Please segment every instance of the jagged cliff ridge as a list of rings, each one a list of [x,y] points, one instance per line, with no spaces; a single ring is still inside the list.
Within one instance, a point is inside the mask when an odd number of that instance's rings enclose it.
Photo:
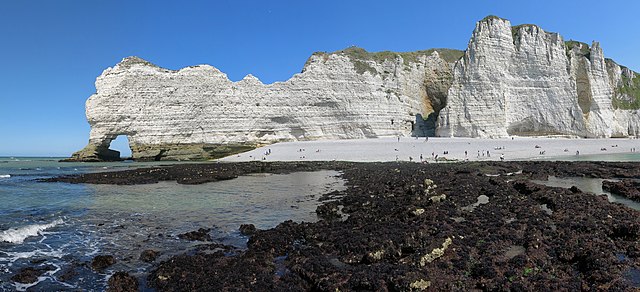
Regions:
[[[108,149],[110,142],[119,135],[128,136],[133,158],[140,160],[186,160],[215,158],[247,150],[258,145],[282,141],[320,139],[372,138],[380,136],[405,135],[415,132],[434,133],[436,112],[444,105],[444,99],[451,82],[453,63],[462,55],[461,51],[440,49],[409,53],[370,53],[358,48],[350,48],[339,52],[313,54],[306,63],[302,72],[283,82],[264,84],[250,74],[238,82],[231,82],[224,73],[208,65],[195,66],[175,71],[164,69],[136,57],[127,58],[98,77],[96,83],[97,92],[89,98],[86,104],[86,113],[91,129],[88,146],[74,154],[71,160],[95,161],[115,159],[120,154]],[[423,117],[430,117],[430,123],[424,121]]]
[[[637,135],[640,131],[640,118],[637,110],[640,106],[640,80],[634,72],[605,58],[599,43],[593,42],[592,46],[573,41],[565,42],[559,34],[546,32],[536,25],[521,25],[512,27],[508,20],[490,16],[478,22],[463,58],[456,63],[453,74],[453,83],[448,93],[447,106],[439,113],[437,135],[442,136],[498,137],[512,135],[539,135],[556,134],[586,137],[604,137]]]
[[[250,74],[238,82],[231,82],[225,74],[208,65],[195,66],[175,71],[164,69],[136,57],[127,58],[97,78],[95,94],[87,100],[86,111],[91,128],[89,143],[84,149],[75,153],[71,160],[96,161],[114,159],[120,155],[107,147],[119,134],[128,136],[134,160],[209,159],[244,151],[261,144],[295,140],[366,138],[401,135],[424,135],[486,137],[502,137],[512,135],[544,135],[555,134],[585,137],[637,136],[640,131],[640,79],[636,73],[605,58],[597,41],[590,46],[574,41],[565,42],[559,34],[546,32],[536,25],[511,26],[508,20],[490,16],[478,22],[466,51],[439,49],[406,53],[381,52],[372,54],[355,47],[331,53],[315,53],[307,61],[302,72],[283,82],[264,84]]]

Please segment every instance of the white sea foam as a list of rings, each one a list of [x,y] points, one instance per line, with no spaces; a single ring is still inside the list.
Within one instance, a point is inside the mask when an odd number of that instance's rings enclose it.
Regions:
[[[18,244],[21,244],[26,238],[39,235],[43,231],[49,228],[51,228],[63,223],[65,222],[61,219],[57,219],[50,223],[44,224],[35,224],[13,229],[10,229],[0,232],[0,241]]]
[[[26,291],[30,288],[37,285],[41,282],[45,280],[50,279],[54,280],[56,282],[61,283],[52,278],[51,276],[61,270],[61,266],[54,264],[50,264],[56,268],[54,270],[45,272],[44,275],[38,277],[36,282],[24,284],[16,282],[14,282],[14,286],[16,291]]]
[[[10,178],[11,176],[12,175],[6,174],[0,174],[0,178]]]

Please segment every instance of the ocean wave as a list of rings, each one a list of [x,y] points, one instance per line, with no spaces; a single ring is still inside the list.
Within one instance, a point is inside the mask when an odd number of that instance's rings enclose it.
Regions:
[[[50,228],[54,227],[65,222],[61,219],[57,219],[50,223],[44,224],[37,224],[29,225],[22,227],[14,229],[10,229],[0,232],[0,241],[12,243],[19,244],[23,243],[26,238],[39,235],[43,231]]]
[[[11,176],[12,175],[6,174],[0,174],[0,178],[10,178]]]

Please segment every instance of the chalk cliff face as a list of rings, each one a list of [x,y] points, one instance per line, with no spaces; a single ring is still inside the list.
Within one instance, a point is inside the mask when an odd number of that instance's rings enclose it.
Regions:
[[[635,73],[605,59],[599,44],[595,41],[591,47],[577,42],[564,42],[559,34],[546,32],[536,25],[523,25],[512,27],[508,20],[488,16],[477,24],[463,58],[456,63],[453,73],[453,83],[447,95],[447,105],[439,114],[437,132],[439,136],[498,137],[513,135],[541,135],[556,134],[586,137],[604,137],[638,135],[638,110],[630,110],[638,96],[631,90],[621,91],[625,81],[633,90]],[[614,100],[619,100],[617,107]]]
[[[91,127],[89,145],[73,155],[72,160],[107,160],[116,158],[119,154],[108,149],[110,142],[119,135],[127,135],[134,159],[145,160],[180,159],[209,159],[244,151],[261,144],[295,140],[367,138],[382,136],[410,135],[412,130],[435,131],[435,116],[430,129],[420,118],[416,124],[416,115],[427,117],[441,107],[451,80],[451,68],[461,52],[446,50],[399,54],[387,52],[372,54],[356,47],[334,53],[316,53],[310,57],[301,73],[284,82],[264,84],[250,74],[238,82],[231,82],[224,73],[208,65],[195,66],[175,71],[167,70],[135,57],[127,58],[97,78],[96,85],[97,92],[89,98],[86,104],[86,114]]]
[[[86,114],[91,127],[89,145],[74,154],[70,160],[95,161],[117,159],[120,154],[108,148],[111,141],[121,134],[128,137],[134,160],[185,160],[214,158],[244,151],[263,144],[296,140],[369,138],[383,136],[423,136],[502,137],[513,135],[564,135],[588,137],[637,136],[640,132],[640,79],[635,72],[604,57],[603,51],[596,41],[592,45],[571,41],[565,42],[559,34],[546,32],[536,25],[512,26],[508,20],[490,16],[477,23],[466,51],[441,49],[404,53],[383,52],[371,53],[355,47],[332,53],[315,53],[307,60],[302,72],[283,82],[264,84],[250,74],[238,82],[231,82],[224,73],[208,65],[190,67],[175,71],[164,69],[136,57],[130,57],[103,72],[96,80],[96,92],[86,102]]]

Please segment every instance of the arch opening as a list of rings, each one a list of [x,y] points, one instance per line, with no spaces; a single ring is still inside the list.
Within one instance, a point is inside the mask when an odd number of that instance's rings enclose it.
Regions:
[[[126,135],[117,135],[115,139],[111,140],[108,147],[110,150],[114,150],[119,152],[119,157],[124,160],[131,159],[132,155],[132,151],[130,147],[129,137]]]

